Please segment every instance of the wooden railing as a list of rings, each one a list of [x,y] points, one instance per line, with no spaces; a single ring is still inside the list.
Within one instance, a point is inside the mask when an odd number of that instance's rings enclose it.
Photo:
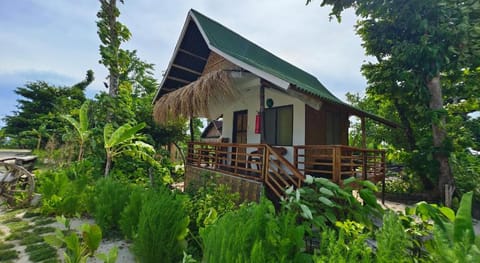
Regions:
[[[369,180],[376,182],[384,180],[385,172],[385,152],[380,150],[370,150],[338,145],[315,145],[293,146],[294,153],[293,164],[283,157],[282,148],[277,148],[264,144],[209,143],[205,142],[190,142],[188,146],[187,163],[188,165],[202,168],[256,181],[262,182],[278,197],[284,196],[284,190],[290,186],[301,187],[303,180],[307,174],[317,177],[327,178],[341,185],[343,180],[350,177]]]
[[[223,143],[190,142],[188,145],[187,164],[193,166],[234,175],[240,177],[258,181],[264,181],[264,161],[265,145],[259,144],[245,144]]]
[[[284,192],[287,187],[293,186],[297,188],[301,187],[304,177],[297,169],[276,150],[270,146],[266,145],[266,154],[265,159],[266,161],[264,175],[265,173],[265,178],[264,182],[275,195],[279,198],[284,196]]]
[[[294,166],[304,175],[309,174],[315,177],[322,177],[330,179],[339,184],[345,179],[351,177],[378,182],[383,180],[385,175],[385,151],[381,150],[370,150],[345,146],[339,145],[305,145],[303,146],[294,146]]]

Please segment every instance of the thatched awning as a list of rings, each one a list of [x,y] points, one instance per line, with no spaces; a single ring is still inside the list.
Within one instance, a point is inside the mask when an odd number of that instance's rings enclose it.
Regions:
[[[227,101],[236,97],[237,92],[233,87],[230,72],[223,70],[217,70],[204,75],[195,81],[185,86],[163,96],[155,102],[153,113],[154,120],[159,123],[163,123],[167,121],[183,117],[185,118],[194,117],[203,117],[212,118],[217,116],[210,116],[209,107],[213,104],[223,104]]]

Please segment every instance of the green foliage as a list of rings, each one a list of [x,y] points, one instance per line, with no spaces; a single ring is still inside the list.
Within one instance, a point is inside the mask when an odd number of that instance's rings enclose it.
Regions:
[[[93,256],[95,252],[98,248],[102,239],[102,232],[99,226],[95,224],[83,224],[80,229],[82,234],[82,238],[85,245],[87,249],[87,252],[89,256]]]
[[[359,234],[349,237],[343,229],[337,233],[334,229],[327,229],[321,234],[320,241],[320,247],[315,252],[313,259],[314,262],[339,262],[343,263],[354,262],[373,262],[373,255],[371,248],[367,246],[366,239],[367,235],[363,234]]]
[[[89,69],[85,80],[77,84],[70,87],[60,87],[54,86],[42,81],[28,83],[23,87],[19,87],[14,92],[21,97],[18,101],[18,111],[12,116],[5,117],[5,132],[4,136],[8,136],[15,147],[35,149],[39,142],[44,147],[49,137],[54,137],[61,138],[63,131],[63,123],[60,118],[60,114],[69,114],[71,110],[80,106],[85,100],[85,89],[93,80],[93,72]]]
[[[185,239],[188,233],[189,218],[185,210],[183,201],[174,193],[164,187],[161,187],[157,190],[151,190],[146,197],[140,213],[138,228],[138,234],[134,240],[134,252],[140,262],[158,262],[159,258],[166,262],[177,262],[181,260],[183,255],[183,251],[186,247],[186,243]]]
[[[410,252],[412,247],[412,243],[409,236],[405,231],[402,225],[398,216],[391,211],[384,214],[383,221],[383,226],[376,234],[377,247],[376,252],[376,262],[414,262],[411,256]]]
[[[145,127],[145,123],[141,123],[134,126],[127,123],[114,130],[113,126],[111,124],[107,124],[104,128],[104,146],[106,153],[106,157],[105,176],[107,176],[109,172],[111,164],[118,155],[127,155],[138,158],[145,161],[154,166],[158,166],[158,163],[154,160],[152,156],[155,152],[154,148],[150,145],[142,141],[141,142],[142,136],[138,135],[137,132]]]
[[[132,187],[128,203],[124,208],[121,214],[120,220],[119,221],[119,225],[123,235],[130,240],[134,240],[138,232],[139,219],[143,203],[145,199],[146,190],[140,187]]]
[[[43,236],[43,239],[50,245],[60,248],[65,246],[64,258],[64,262],[71,263],[86,263],[89,256],[93,256],[95,252],[98,248],[102,238],[102,233],[98,225],[92,224],[84,224],[80,226],[81,239],[75,231],[66,231],[67,233],[58,228],[56,229],[55,234]],[[58,222],[67,225],[64,217],[57,217]]]
[[[129,199],[130,187],[115,180],[112,178],[108,177],[100,179],[96,182],[92,197],[93,205],[91,213],[95,219],[96,223],[101,227],[102,231],[108,235],[112,235],[118,232],[119,228],[119,221],[122,213]]]
[[[305,244],[303,238],[305,230],[304,226],[296,224],[296,216],[292,213],[286,212],[276,216],[274,207],[270,201],[263,198],[259,204],[253,204],[242,206],[239,210],[228,212],[214,224],[208,226],[200,232],[204,245],[203,258],[203,262],[309,262],[309,257],[305,252]]]
[[[86,204],[89,198],[88,194],[93,183],[93,173],[95,172],[95,168],[87,161],[81,161],[83,162],[74,163],[67,167],[54,170],[48,170],[37,174],[38,185],[37,186],[38,191],[42,196],[42,202],[41,211],[46,214],[51,214],[60,215],[62,214],[70,216],[86,212],[87,208]]]
[[[62,115],[62,117],[70,123],[74,128],[77,133],[79,146],[78,161],[82,160],[83,156],[84,149],[84,145],[88,138],[91,132],[88,127],[89,123],[88,114],[89,101],[85,101],[82,105],[79,111],[79,121],[78,121],[69,115]]]
[[[456,189],[460,195],[464,194],[468,192],[472,191],[474,195],[474,200],[480,201],[480,159],[478,156],[474,156],[468,153],[458,153],[453,155],[451,159],[453,171],[454,176],[456,184]]]
[[[434,230],[434,237],[431,243],[427,244],[427,248],[433,261],[442,262],[477,262],[480,257],[480,237],[476,236],[473,228],[471,212],[472,200],[473,192],[469,192],[464,194],[460,203],[460,206],[453,220],[446,220],[442,222],[435,221]]]
[[[297,212],[302,218],[323,229],[333,225],[338,221],[344,221],[348,219],[355,220],[372,228],[372,217],[380,216],[383,210],[377,202],[374,194],[377,190],[376,186],[368,181],[363,181],[352,178],[344,180],[344,187],[342,188],[329,180],[324,178],[313,178],[307,174],[304,187],[294,190],[291,188],[287,189],[287,197],[282,204],[284,208]],[[359,199],[353,195],[353,184],[363,187],[358,191]]]
[[[114,246],[113,248],[109,250],[108,254],[106,253],[102,253],[97,255],[96,257],[101,260],[105,263],[114,263],[117,261],[118,253],[118,247]]]

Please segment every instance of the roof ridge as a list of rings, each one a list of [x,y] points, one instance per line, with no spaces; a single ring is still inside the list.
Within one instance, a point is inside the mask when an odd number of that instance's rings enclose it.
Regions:
[[[273,57],[279,60],[300,71],[305,74],[306,74],[321,85],[323,86],[323,85],[317,77],[288,61],[280,57],[264,48],[252,41],[244,37],[240,34],[236,32],[228,27],[217,21],[192,8],[191,10],[189,11],[195,15],[199,15],[208,20],[226,29],[240,38],[259,49],[267,53]],[[250,58],[244,56],[246,59],[251,60]],[[336,96],[331,93],[331,92],[327,90],[332,95],[336,97]],[[210,39],[206,39],[209,41],[210,43]]]

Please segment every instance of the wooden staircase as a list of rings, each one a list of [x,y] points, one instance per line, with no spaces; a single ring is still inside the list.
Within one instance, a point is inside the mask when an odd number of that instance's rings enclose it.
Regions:
[[[285,195],[285,189],[292,186],[296,188],[300,188],[304,180],[303,174],[286,159],[270,146],[265,144],[265,156],[264,158],[265,162],[263,174],[264,174],[264,182],[267,189],[267,195],[270,193],[279,199]]]

